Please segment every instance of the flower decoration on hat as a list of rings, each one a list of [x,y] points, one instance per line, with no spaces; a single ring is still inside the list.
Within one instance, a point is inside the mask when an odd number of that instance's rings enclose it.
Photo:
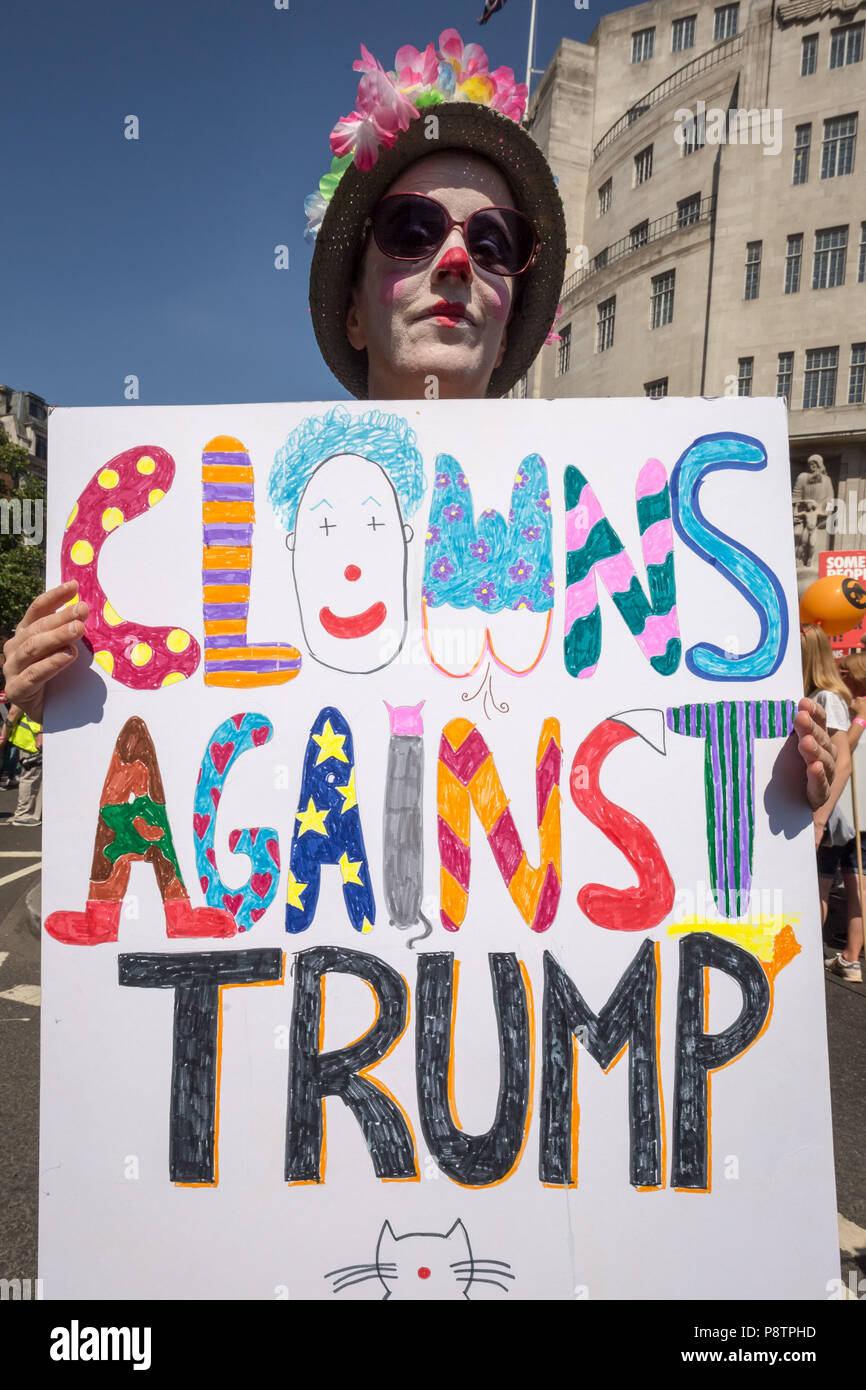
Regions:
[[[557,304],[555,317],[550,329],[545,340],[544,345],[550,345],[555,342],[562,342],[562,335],[555,331],[556,324],[562,315],[562,303]]]
[[[440,33],[438,50],[430,43],[423,52],[408,44],[398,49],[393,70],[386,72],[362,43],[361,58],[355,61],[352,68],[361,73],[355,109],[339,120],[329,136],[333,157],[329,171],[320,179],[318,189],[305,198],[306,223],[305,240],[314,243],[331,198],[346,169],[352,161],[362,173],[375,165],[381,148],[390,148],[401,133],[426,110],[444,102],[471,102],[490,107],[518,123],[522,120],[528,95],[525,84],[515,82],[513,70],[505,66],[489,72],[487,56],[481,44],[464,42],[455,28]]]

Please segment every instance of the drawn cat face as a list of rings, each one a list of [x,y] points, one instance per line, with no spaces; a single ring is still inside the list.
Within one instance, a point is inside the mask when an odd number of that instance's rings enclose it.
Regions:
[[[468,1299],[467,1288],[472,1279],[472,1255],[466,1229],[458,1219],[446,1234],[428,1233],[413,1233],[400,1237],[396,1236],[389,1222],[385,1221],[379,1236],[376,1258],[379,1276],[386,1289],[385,1300],[438,1301]]]
[[[332,1291],[336,1294],[357,1286],[378,1283],[386,1289],[384,1300],[423,1301],[468,1300],[470,1285],[486,1284],[507,1293],[515,1277],[507,1261],[473,1255],[466,1229],[458,1218],[446,1233],[413,1232],[397,1237],[388,1221],[384,1223],[378,1238],[375,1260],[348,1265],[328,1271],[324,1277],[332,1283]]]

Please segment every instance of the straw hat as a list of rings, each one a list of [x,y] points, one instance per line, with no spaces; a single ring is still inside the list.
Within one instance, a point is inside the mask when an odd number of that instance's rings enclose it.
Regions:
[[[490,160],[508,180],[516,207],[531,220],[539,239],[538,256],[515,284],[515,308],[508,326],[506,353],[488,383],[488,397],[502,396],[523,375],[543,345],[556,316],[567,252],[564,211],[555,180],[541,149],[519,123],[525,106],[526,87],[515,83],[511,69],[488,70],[486,54],[479,44],[464,45],[454,29],[442,33],[438,51],[430,44],[424,54],[408,45],[397,52],[394,71],[387,74],[365,48],[353,67],[364,73],[359,86],[357,109],[338,123],[331,135],[332,167],[305,202],[309,224],[305,236],[316,245],[310,275],[310,308],[319,349],[334,375],[356,398],[367,398],[367,353],[352,348],[346,335],[346,316],[365,223],[376,204],[406,166],[434,152],[459,149]]]

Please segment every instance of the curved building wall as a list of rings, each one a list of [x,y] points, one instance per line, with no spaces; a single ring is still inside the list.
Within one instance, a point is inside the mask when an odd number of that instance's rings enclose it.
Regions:
[[[866,548],[866,395],[857,366],[866,353],[866,2],[827,9],[827,0],[759,0],[740,4],[736,34],[714,42],[719,5],[653,0],[603,18],[586,46],[564,40],[534,96],[534,134],[549,155],[565,203],[571,250],[557,329],[569,342],[544,347],[526,385],[531,395],[745,394],[788,397],[793,476],[800,474],[810,453],[821,452],[836,495],[845,502],[836,531],[818,538],[823,548]],[[672,52],[673,24],[693,16],[694,47]],[[653,29],[653,56],[632,62],[633,36]],[[673,279],[672,318],[657,300],[653,325],[653,286],[669,287]],[[584,120],[567,125],[578,73]],[[652,173],[640,183],[636,159],[652,147]],[[800,155],[794,182],[795,150],[807,132],[810,136],[807,172]],[[794,238],[800,238],[799,289],[794,276]],[[696,116],[693,153],[685,112]],[[863,530],[856,518],[863,499]],[[585,119],[591,91],[592,119]],[[556,141],[545,139],[558,126]]]

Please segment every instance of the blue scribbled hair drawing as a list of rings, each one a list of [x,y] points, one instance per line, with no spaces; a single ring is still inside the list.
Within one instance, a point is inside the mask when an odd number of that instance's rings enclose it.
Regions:
[[[335,454],[354,453],[376,462],[388,475],[396,491],[404,518],[408,518],[418,509],[426,488],[426,479],[415,433],[401,416],[376,410],[354,417],[343,405],[337,405],[323,416],[306,418],[289,436],[276,453],[269,480],[269,501],[287,532],[294,530],[300,496],[317,466]]]

